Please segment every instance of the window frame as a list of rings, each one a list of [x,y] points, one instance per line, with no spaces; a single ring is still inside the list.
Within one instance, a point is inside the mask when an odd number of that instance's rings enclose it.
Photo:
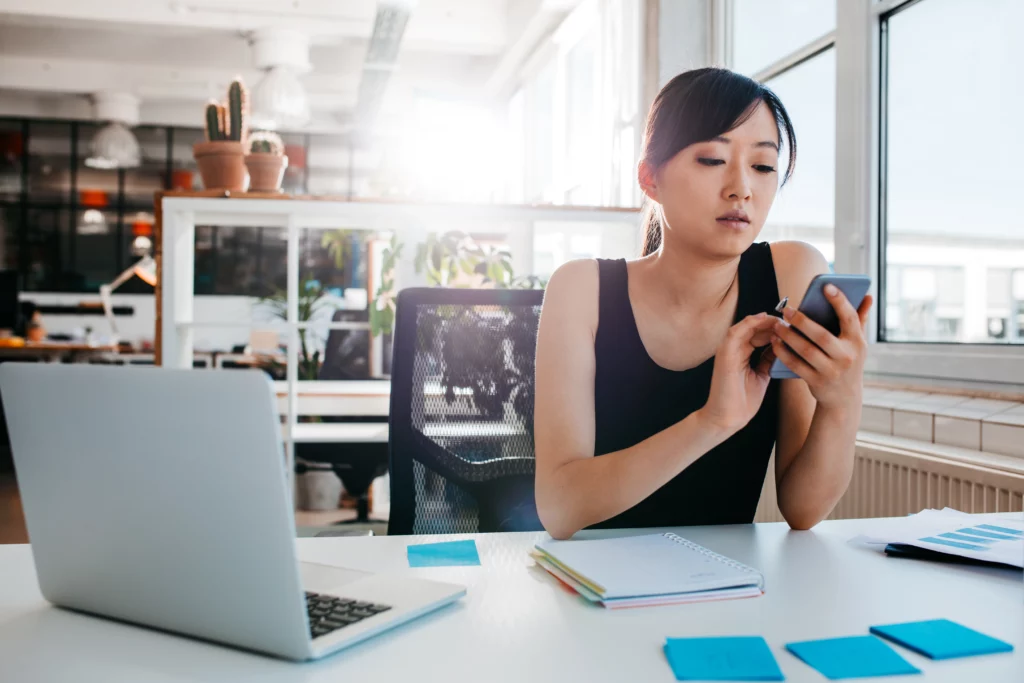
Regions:
[[[624,131],[631,130],[634,157],[639,157],[647,104],[644,100],[645,7],[630,5],[635,0],[585,0],[572,9],[552,33],[544,39],[518,69],[514,85],[504,100],[506,106],[514,93],[523,90],[525,97],[525,119],[529,124],[536,111],[537,78],[544,69],[551,68],[554,74],[553,97],[551,180],[547,187],[539,188],[525,181],[525,201],[577,206],[570,194],[582,186],[597,194],[594,200],[582,204],[619,208],[638,208],[641,203],[641,193],[635,182],[635,158],[630,163],[629,204],[623,206],[619,199],[625,192],[620,183],[625,171],[624,161],[615,157],[615,141],[621,142]],[[569,132],[573,125],[569,117],[569,55],[587,38],[595,41],[593,60],[593,85],[589,98],[596,115],[596,132],[601,155],[614,160],[606,169],[600,164],[591,172],[575,173],[569,153]],[[622,115],[620,102],[614,95],[616,78],[613,73],[617,66],[608,54],[609,45],[613,44],[612,24],[622,19],[616,8],[635,10],[635,27],[630,39],[638,55],[632,68],[623,70],[623,78],[632,69],[634,99],[631,117]],[[533,152],[536,132],[527,124],[525,134],[524,166],[528,177],[536,162]]]
[[[1024,389],[1024,346],[1006,344],[914,342],[885,342],[880,334],[884,304],[878,293],[883,291],[885,180],[885,92],[882,29],[884,19],[923,0],[837,0],[835,30],[800,47],[754,74],[755,80],[764,81],[777,76],[832,47],[836,56],[836,76],[835,271],[870,275],[876,304],[869,326],[870,347],[865,370],[872,375],[891,380],[982,384],[1014,390]],[[710,55],[732,66],[734,0],[713,0]]]

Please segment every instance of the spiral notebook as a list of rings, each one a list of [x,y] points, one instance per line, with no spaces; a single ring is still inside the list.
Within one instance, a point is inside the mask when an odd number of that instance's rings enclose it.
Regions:
[[[610,608],[633,607],[759,596],[764,593],[764,577],[759,571],[721,555],[672,533],[608,539],[562,541],[550,540],[537,544],[532,555],[537,563],[561,581],[589,600]]]

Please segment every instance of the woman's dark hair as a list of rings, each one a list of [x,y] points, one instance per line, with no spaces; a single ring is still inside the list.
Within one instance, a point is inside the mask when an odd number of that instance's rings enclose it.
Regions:
[[[682,150],[692,144],[713,139],[744,123],[754,112],[761,101],[768,106],[777,124],[780,149],[783,145],[783,134],[788,148],[789,162],[782,184],[792,175],[796,160],[796,141],[791,119],[776,94],[765,86],[747,77],[722,68],[701,68],[679,74],[665,85],[654,100],[646,124],[641,160],[655,169],[660,168]],[[643,255],[651,254],[661,246],[663,228],[657,207],[649,200],[645,208],[643,221],[645,233]]]

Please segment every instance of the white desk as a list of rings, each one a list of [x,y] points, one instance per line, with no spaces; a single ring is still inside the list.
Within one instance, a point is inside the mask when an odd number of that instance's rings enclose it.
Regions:
[[[791,532],[782,524],[677,529],[684,536],[763,570],[768,590],[762,598],[613,612],[588,606],[554,582],[525,555],[538,534],[503,534],[477,537],[482,567],[410,569],[404,556],[409,537],[302,539],[297,542],[303,559],[460,582],[469,587],[462,602],[318,663],[297,665],[47,607],[38,592],[28,546],[0,546],[0,673],[2,681],[75,681],[81,683],[199,681],[315,682],[364,681],[426,682],[489,681],[674,681],[661,649],[666,636],[764,634],[789,682],[826,680],[782,648],[787,641],[867,633],[869,625],[945,616],[1013,643],[1015,653],[934,663],[898,647],[898,651],[925,673],[906,682],[1019,683],[1024,677],[1024,583],[1020,572],[895,559],[845,543],[852,536],[893,523],[893,519],[825,522],[811,532]]]

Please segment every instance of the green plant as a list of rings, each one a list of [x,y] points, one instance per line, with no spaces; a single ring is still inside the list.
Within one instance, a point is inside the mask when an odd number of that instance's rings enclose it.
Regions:
[[[462,275],[469,278],[458,286],[468,287],[478,283],[477,276],[483,276],[482,284],[504,289],[544,289],[547,281],[533,275],[515,277],[511,253],[507,248],[479,245],[466,233],[451,231],[441,235],[429,234],[424,242],[418,243],[414,266],[418,274],[425,274],[429,286],[454,286]],[[390,245],[383,251],[382,280],[370,308],[371,333],[374,337],[392,332],[395,318],[394,268],[404,246],[393,236]]]
[[[450,231],[439,236],[433,233],[429,234],[426,240],[418,245],[415,260],[415,268],[418,275],[425,272],[428,283],[433,286],[449,286],[461,273],[472,274],[477,263],[475,250],[476,246],[471,237],[462,232]]]
[[[546,289],[547,280],[538,276],[529,275],[527,276],[521,276],[513,278],[508,288],[515,289]]]
[[[224,114],[223,111],[223,106],[216,102],[212,101],[206,105],[205,114],[205,120],[206,136],[208,141],[219,141],[224,140],[223,125]]]
[[[325,231],[321,238],[321,248],[327,249],[329,255],[334,258],[335,265],[338,269],[342,269],[346,261],[350,256],[353,248],[352,241],[352,230],[346,229],[337,229],[339,230]]]
[[[483,275],[485,284],[493,284],[498,288],[508,288],[511,284],[514,276],[511,252],[507,248],[488,246],[475,246],[471,256],[476,262],[472,271],[477,274]]]
[[[227,104],[222,104],[212,101],[206,106],[205,113],[206,136],[209,141],[230,141],[245,142],[248,137],[248,92],[241,79],[236,79],[229,85]]]
[[[245,142],[248,135],[248,92],[240,78],[236,78],[229,87],[228,94],[228,112],[230,127],[229,140]]]
[[[299,287],[297,322],[309,322],[327,303],[324,299],[326,289],[316,280],[307,275],[300,280]],[[299,328],[298,332],[300,343],[300,350],[298,376],[299,380],[314,380],[318,378],[320,363],[320,354],[319,350],[309,354],[307,344],[307,334],[308,330]],[[283,320],[287,320],[288,301],[286,290],[277,289],[272,295],[262,298],[260,302],[267,305],[275,316]]]
[[[404,245],[399,242],[396,236],[392,236],[389,246],[382,251],[381,282],[370,306],[370,314],[371,336],[376,337],[382,334],[390,334],[393,330],[396,307],[394,292],[394,270]]]
[[[478,244],[467,234],[453,231],[440,235],[430,234],[425,241],[418,245],[415,265],[417,274],[426,273],[427,282],[433,286],[450,286],[457,281],[460,275],[484,277],[482,284],[502,288],[532,289],[545,287],[546,281],[534,276],[515,277],[511,253],[507,248]],[[473,286],[470,281],[461,286]]]
[[[283,156],[284,152],[284,144],[279,135],[270,131],[257,131],[250,134],[249,139],[249,149],[250,153],[261,153],[272,154],[278,156]]]

